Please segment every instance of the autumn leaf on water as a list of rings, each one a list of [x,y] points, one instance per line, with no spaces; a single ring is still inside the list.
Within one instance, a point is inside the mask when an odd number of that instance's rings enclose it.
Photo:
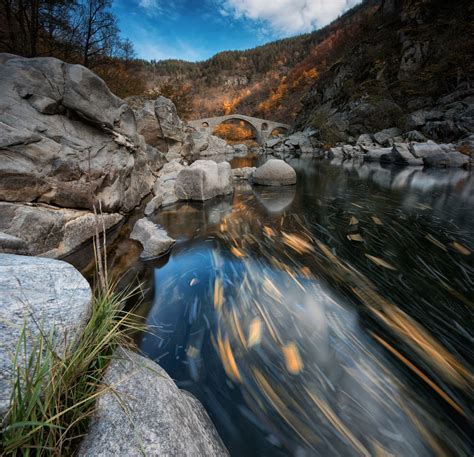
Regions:
[[[442,249],[445,251],[447,251],[445,245],[431,235],[430,234],[426,234],[428,235],[425,235],[425,238],[433,244]]]
[[[274,230],[270,227],[269,226],[265,226],[263,229],[266,235],[270,237],[274,236],[275,234]]]
[[[359,222],[359,220],[354,216],[352,216],[350,220],[349,225],[357,225]]]
[[[193,278],[190,282],[190,284],[189,284],[191,287],[199,283],[199,280],[197,278]]]
[[[298,374],[302,369],[304,365],[303,364],[297,346],[292,342],[282,347],[283,353],[287,370],[292,374]]]
[[[218,277],[215,281],[214,288],[214,305],[216,309],[220,309],[222,307],[223,301],[223,289],[221,280]]]
[[[244,256],[244,253],[242,251],[235,247],[232,247],[230,250],[232,254],[236,257],[240,258]]]
[[[472,253],[471,252],[468,248],[461,244],[455,241],[449,244],[457,251],[463,255],[468,256]]]
[[[297,252],[301,254],[314,251],[314,249],[312,245],[301,237],[295,234],[289,234],[282,231],[283,237],[283,242]]]
[[[347,235],[347,238],[352,241],[363,242],[364,240],[361,236],[361,235],[357,233],[355,234],[351,234]]]
[[[248,337],[247,346],[249,348],[260,343],[261,339],[262,328],[262,324],[261,320],[257,317],[251,321],[249,328],[249,333]]]
[[[373,222],[377,225],[384,225],[382,221],[376,216],[372,216],[371,218]]]
[[[396,268],[392,265],[386,261],[378,257],[366,254],[365,255],[366,257],[374,263],[379,266],[392,270],[396,270]]]

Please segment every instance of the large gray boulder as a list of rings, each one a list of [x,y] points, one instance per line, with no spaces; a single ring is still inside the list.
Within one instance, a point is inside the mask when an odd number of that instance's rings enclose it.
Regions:
[[[230,164],[227,162],[217,163],[211,160],[198,160],[190,166],[180,171],[176,179],[175,188],[176,196],[181,200],[192,200],[203,201],[221,195],[226,195],[232,193],[233,189],[232,182],[232,174]]]
[[[174,457],[195,457],[200,456],[213,457],[228,456],[229,454],[202,405],[191,394],[180,390],[166,372],[156,363],[128,350],[120,349],[108,367],[104,382],[110,388],[98,399],[96,412],[89,430],[82,443],[79,452],[79,457],[113,457],[117,456],[138,457],[145,456]]]
[[[380,155],[380,161],[383,163],[394,163],[399,165],[422,166],[423,164],[423,160],[414,156],[409,149],[409,145],[406,143],[395,143],[391,149],[389,153]]]
[[[0,200],[19,202],[40,202],[68,208],[91,209],[94,199],[102,201],[102,208],[104,212],[131,211],[151,189],[153,178],[148,161],[147,149],[143,138],[138,135],[133,112],[124,101],[112,94],[103,81],[89,70],[78,65],[71,65],[54,58],[27,58],[3,55],[0,66]]]
[[[264,164],[256,169],[253,175],[252,180],[254,184],[270,186],[279,186],[292,185],[296,184],[296,172],[292,167],[282,160],[276,159],[270,159]]]
[[[197,131],[193,134],[194,148],[194,153],[201,156],[214,156],[219,155],[234,154],[234,148],[230,145],[223,139],[211,134],[207,132],[197,132]]]
[[[56,258],[62,257],[70,253],[90,239],[97,233],[102,233],[103,229],[107,230],[124,220],[124,216],[116,213],[104,213],[97,216],[89,211],[59,208],[43,204],[28,204],[0,202],[0,231],[22,241],[13,245],[0,242],[0,251],[42,256]]]
[[[140,256],[143,259],[150,259],[162,256],[168,252],[175,243],[175,240],[168,236],[167,232],[146,218],[142,218],[136,222],[129,238],[140,242],[143,247],[143,250]]]
[[[61,357],[66,346],[71,343],[85,325],[90,316],[92,296],[90,286],[83,276],[70,264],[57,260],[8,254],[0,254],[0,415],[4,415],[9,405],[14,374],[12,362],[22,330],[26,324],[26,356],[31,352],[32,342],[40,331],[47,335],[52,331],[54,348],[57,355]],[[25,360],[24,353],[19,360]]]
[[[136,110],[137,126],[138,132],[143,135],[147,143],[152,146],[167,154],[172,153],[182,156],[186,156],[190,154],[193,148],[193,142],[191,133],[187,129],[186,124],[179,117],[175,106],[172,101],[160,95],[156,100],[147,100],[140,109]]]

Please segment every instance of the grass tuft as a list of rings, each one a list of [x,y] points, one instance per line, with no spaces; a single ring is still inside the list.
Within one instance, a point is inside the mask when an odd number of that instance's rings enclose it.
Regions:
[[[110,285],[105,275],[97,236],[95,245],[96,261],[102,267],[98,269],[98,283],[94,291],[91,317],[78,337],[69,343],[62,354],[55,353],[53,342],[53,332],[46,334],[40,331],[33,337],[27,331],[25,325],[18,342],[13,365],[16,373],[9,411],[2,427],[2,447],[0,455],[23,456],[55,456],[74,455],[82,438],[87,431],[90,417],[94,411],[96,400],[109,389],[102,383],[105,371],[117,347],[131,345],[130,332],[141,331],[143,327],[131,313],[123,311],[125,303],[139,292],[139,287],[115,293],[115,284]],[[30,345],[30,350],[26,356],[27,341]]]

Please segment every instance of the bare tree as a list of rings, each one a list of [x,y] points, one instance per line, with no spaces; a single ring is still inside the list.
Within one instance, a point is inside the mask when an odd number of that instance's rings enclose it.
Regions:
[[[82,62],[84,66],[91,67],[91,61],[97,56],[111,56],[118,41],[118,30],[115,16],[109,11],[112,4],[112,0],[82,0],[80,7],[80,11],[82,26],[80,39],[82,52]]]

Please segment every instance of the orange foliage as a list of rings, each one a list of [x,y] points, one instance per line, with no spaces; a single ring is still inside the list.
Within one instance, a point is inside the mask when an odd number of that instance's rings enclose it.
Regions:
[[[243,121],[241,121],[237,124],[231,123],[224,123],[217,126],[214,131],[214,134],[222,138],[231,143],[236,142],[242,142],[253,139],[254,133],[250,127]]]

